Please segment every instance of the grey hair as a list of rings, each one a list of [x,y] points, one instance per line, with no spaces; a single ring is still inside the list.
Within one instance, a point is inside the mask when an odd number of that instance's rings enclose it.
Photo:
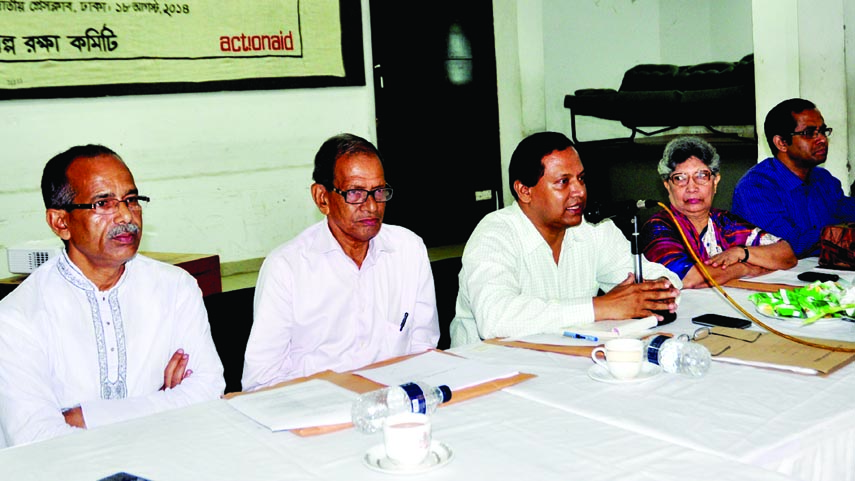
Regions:
[[[658,164],[658,172],[663,180],[667,180],[669,176],[673,173],[677,166],[693,156],[697,158],[707,165],[713,174],[718,174],[720,170],[720,158],[714,147],[703,139],[692,136],[682,136],[674,139],[667,144],[662,157]]]

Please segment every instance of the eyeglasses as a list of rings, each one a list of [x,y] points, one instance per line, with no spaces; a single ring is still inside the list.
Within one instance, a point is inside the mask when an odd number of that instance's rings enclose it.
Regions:
[[[330,190],[344,197],[346,203],[351,204],[361,204],[366,202],[369,196],[373,197],[376,202],[381,203],[386,202],[392,198],[393,194],[393,189],[387,185],[386,187],[378,188],[372,190],[358,189],[351,189],[343,191],[334,187]]]
[[[830,136],[833,130],[832,128],[825,126],[819,128],[815,127],[808,127],[801,131],[793,132],[789,135],[794,136],[803,136],[806,138],[811,139],[816,138],[819,133],[826,137]]]
[[[688,185],[690,177],[693,177],[697,185],[704,185],[708,184],[713,176],[712,172],[708,170],[701,170],[692,174],[678,173],[673,174],[668,178],[672,184],[680,187],[684,187]]]
[[[691,336],[685,333],[678,335],[677,338],[686,342],[693,341],[698,341],[706,338],[713,334],[710,327],[702,327],[695,330]]]
[[[149,202],[150,198],[146,196],[132,195],[122,199],[112,198],[99,200],[90,204],[67,204],[61,207],[63,210],[70,211],[78,209],[89,210],[93,210],[95,214],[102,215],[110,215],[118,212],[120,203],[124,203],[131,212],[140,212],[145,204]]]

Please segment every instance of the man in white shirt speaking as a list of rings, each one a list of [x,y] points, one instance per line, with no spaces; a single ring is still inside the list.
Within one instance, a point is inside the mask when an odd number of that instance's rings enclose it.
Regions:
[[[142,211],[149,198],[141,195],[127,166],[114,151],[99,145],[76,146],[52,158],[43,170],[42,187],[48,225],[66,244],[62,254],[44,263],[0,303],[0,427],[7,444],[12,445],[46,439],[82,428],[91,428],[219,397],[224,390],[223,369],[212,340],[200,290],[194,278],[182,269],[137,254],[142,233]]]
[[[382,223],[387,202],[392,199],[393,190],[386,182],[380,154],[369,141],[351,134],[341,134],[326,140],[316,154],[311,191],[314,202],[325,218],[271,252],[263,263],[256,288],[253,325],[246,350],[242,386],[246,391],[326,370],[345,371],[396,356],[424,351],[437,346],[439,332],[433,279],[425,245],[419,236],[404,228]]]
[[[534,134],[521,141],[513,153],[509,168],[509,182],[516,203],[485,216],[475,229],[464,249],[455,317],[451,325],[451,347],[496,337],[521,336],[539,333],[557,333],[562,327],[609,319],[626,319],[654,315],[653,310],[675,312],[681,281],[666,267],[643,260],[644,277],[658,280],[634,283],[633,262],[629,243],[611,220],[594,225],[582,220],[587,198],[584,168],[572,142],[561,133],[544,132]],[[597,297],[599,288],[607,294]]]

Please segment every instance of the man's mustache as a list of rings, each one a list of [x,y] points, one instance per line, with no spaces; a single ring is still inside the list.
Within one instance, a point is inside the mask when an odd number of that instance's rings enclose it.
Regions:
[[[130,222],[131,223],[121,224],[116,226],[112,228],[108,231],[108,238],[114,238],[121,235],[126,234],[138,235],[140,231],[140,227],[136,223]]]

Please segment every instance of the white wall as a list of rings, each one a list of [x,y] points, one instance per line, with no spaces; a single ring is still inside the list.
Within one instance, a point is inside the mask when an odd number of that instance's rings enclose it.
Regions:
[[[661,54],[659,61],[670,64],[681,65],[695,64],[712,58],[712,48],[711,35],[714,29],[710,27],[713,21],[710,14],[711,2],[705,1],[688,2],[684,0],[659,0],[660,17],[658,26]]]
[[[834,136],[830,139],[828,161],[823,165],[848,188],[849,183],[847,162],[848,156],[847,132],[848,128],[848,112],[846,104],[846,85],[844,47],[843,0],[799,0],[797,13],[799,20],[799,47],[798,54],[800,69],[800,87],[799,96],[813,101],[823,114],[825,122],[835,129]]]
[[[710,11],[709,10],[710,43],[711,47],[710,58],[720,60],[736,60],[753,51],[752,18],[752,0],[716,0],[709,3]]]
[[[153,197],[144,214],[143,250],[178,252],[218,253],[224,262],[265,256],[272,248],[321,218],[309,195],[313,157],[320,144],[331,135],[347,131],[376,140],[370,66],[369,19],[367,0],[362,1],[367,86],[361,87],[117,97],[107,98],[0,101],[0,140],[3,169],[0,187],[0,278],[8,275],[5,247],[29,240],[55,238],[46,225],[39,186],[43,166],[50,157],[78,143],[101,143],[119,152],[131,169],[141,193]]]
[[[624,72],[635,65],[646,63],[662,63],[684,65],[716,61],[735,61],[752,52],[751,0],[668,0],[627,2],[623,0],[578,1],[543,0],[543,27],[545,67],[545,108],[548,129],[570,133],[570,111],[563,107],[563,96],[585,88],[619,88]],[[577,130],[580,140],[594,140],[629,136],[629,131],[617,122],[581,116],[577,118]]]
[[[753,0],[755,59],[755,81],[758,125],[762,125],[766,112],[782,100],[799,97],[813,101],[821,111],[827,124],[835,129],[829,144],[829,155],[824,167],[841,180],[846,192],[851,182],[849,156],[851,149],[854,116],[849,116],[853,86],[847,86],[847,71],[852,73],[852,66],[847,67],[845,52],[847,43],[844,33],[845,16],[847,12],[852,19],[853,7],[843,7],[847,2],[843,0]],[[761,139],[759,153],[761,159],[770,155],[765,139]],[[855,46],[850,33],[849,47]]]
[[[0,176],[0,277],[8,276],[4,247],[29,240],[53,238],[45,223],[39,188],[40,171],[51,156],[77,143],[99,142],[116,149],[130,165],[141,191],[154,197],[145,214],[144,250],[219,253],[223,262],[261,257],[320,217],[308,193],[314,152],[325,138],[345,130],[376,140],[372,85],[362,87],[78,99],[0,101],[0,141],[4,175]],[[625,70],[639,63],[691,63],[739,58],[751,50],[751,17],[761,11],[764,15],[754,21],[754,40],[761,38],[756,72],[759,125],[774,98],[801,92],[799,78],[812,74],[810,69],[834,69],[826,77],[840,105],[821,105],[835,132],[833,146],[855,144],[849,118],[841,110],[852,111],[855,97],[850,88],[841,95],[840,78],[855,78],[855,32],[842,30],[843,18],[855,20],[855,2],[824,0],[821,9],[809,0],[677,0],[639,1],[493,0],[497,62],[502,168],[505,177],[510,156],[521,137],[542,129],[570,132],[569,111],[563,108],[563,95],[582,88],[618,88]],[[625,136],[629,133],[617,123],[581,117],[578,125],[584,140]],[[368,0],[362,0],[366,79],[371,79],[371,57]],[[817,40],[786,35],[786,31],[799,31],[799,25],[828,33]],[[845,173],[847,155],[832,151],[839,162],[834,168]],[[826,84],[812,86],[804,96],[820,95]],[[829,51],[832,58],[812,56]],[[798,15],[799,4],[807,13]]]
[[[848,148],[848,152],[855,152],[855,85],[851,86],[847,85],[846,103],[849,114],[847,119],[848,123],[848,131],[846,136],[835,134],[835,142],[841,142],[846,141]],[[844,31],[844,56],[845,68],[844,72],[845,79],[855,79],[855,28],[846,28]],[[855,25],[855,2],[848,1],[843,3],[844,13],[844,25]],[[849,181],[855,180],[855,166],[851,160],[848,160]]]
[[[543,90],[543,65],[522,68],[528,49],[539,51],[543,49],[541,14],[542,5],[540,1],[534,1],[535,8],[525,8],[521,19],[517,8],[519,0],[493,0],[494,30],[494,39],[496,51],[505,53],[498,56],[496,64],[501,163],[503,198],[506,205],[510,204],[513,198],[507,183],[507,173],[511,155],[518,142],[531,131],[545,128],[545,118]]]
[[[660,23],[661,62],[679,65],[689,65],[702,62],[723,61],[735,61],[752,52],[752,5],[750,0],[721,0],[709,1],[659,0]]]
[[[543,31],[544,45],[546,121],[548,129],[570,134],[570,112],[563,107],[564,96],[582,88],[619,88],[624,72],[638,63],[658,63],[661,57],[659,33],[659,2],[628,2],[622,0],[581,1],[543,0]],[[628,131],[618,123],[587,117],[577,117],[577,127],[581,139],[588,140],[628,136]]]

